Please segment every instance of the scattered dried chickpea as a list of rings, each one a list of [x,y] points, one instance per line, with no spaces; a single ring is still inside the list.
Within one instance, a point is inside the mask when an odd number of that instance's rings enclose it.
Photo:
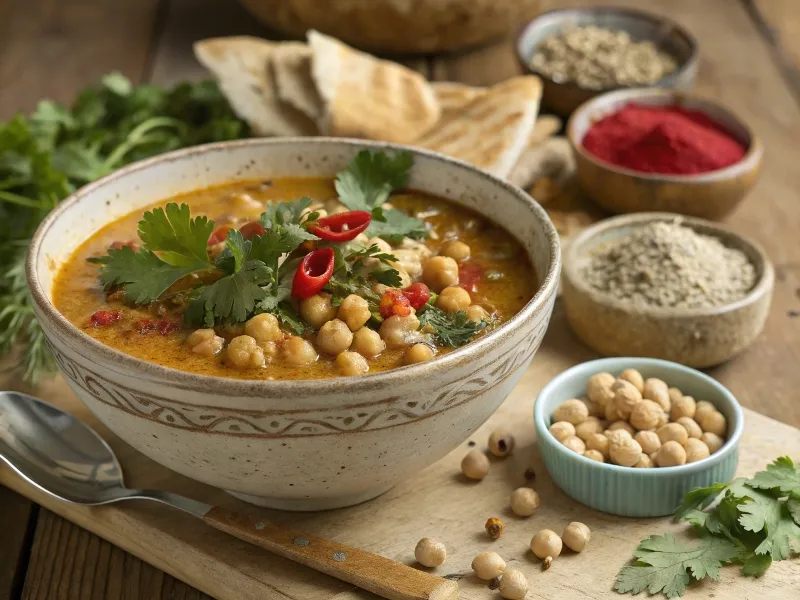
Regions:
[[[715,453],[724,444],[724,440],[718,435],[713,433],[708,432],[704,432],[700,438],[707,446],[711,454]]]
[[[583,456],[597,462],[605,462],[605,457],[599,450],[589,449],[584,452]]]
[[[553,413],[553,420],[557,422],[560,421],[566,421],[574,425],[578,425],[588,418],[588,407],[581,401],[577,399],[570,399],[557,406]]]
[[[664,411],[669,412],[671,408],[671,406],[667,384],[664,381],[657,378],[648,378],[644,383],[644,389],[642,394],[643,398],[651,400],[659,404]]]
[[[488,534],[492,539],[496,539],[500,538],[504,530],[504,524],[502,520],[496,517],[491,517],[486,521],[485,528]]]
[[[653,431],[640,431],[635,434],[634,439],[639,443],[642,448],[643,453],[649,455],[657,451],[661,445],[661,441],[657,433]]]
[[[681,417],[675,421],[685,428],[687,432],[689,438],[695,438],[699,439],[702,435],[703,431],[696,421],[689,417]]]
[[[611,373],[605,372],[601,372],[591,376],[588,382],[586,390],[589,400],[604,407],[614,399],[614,393],[611,388],[617,379]]]
[[[587,447],[586,454],[590,451],[599,452],[604,459],[607,459],[609,455],[609,447],[610,443],[609,438],[602,434],[591,434],[585,442],[586,449]]]
[[[522,600],[526,596],[528,589],[528,584],[524,575],[519,571],[515,569],[507,569],[500,579],[499,587],[499,591],[502,597],[508,600]]]
[[[644,379],[637,369],[626,369],[621,372],[618,378],[627,381],[634,385],[641,394],[644,390]]]
[[[465,243],[458,240],[452,240],[444,243],[439,250],[439,255],[449,257],[457,261],[463,261],[470,257],[470,246]]]
[[[538,532],[532,539],[530,543],[530,548],[537,557],[544,560],[548,557],[556,558],[560,555],[563,545],[562,540],[553,530],[545,529]]]
[[[415,550],[415,557],[418,562],[424,566],[431,568],[436,567],[444,563],[446,559],[446,548],[442,543],[430,538],[422,538],[417,544]]]
[[[689,463],[696,462],[710,456],[710,451],[707,445],[702,440],[692,437],[690,437],[683,446],[686,454],[686,462]]]
[[[660,467],[669,467],[682,465],[686,463],[686,452],[683,447],[678,441],[671,440],[664,443],[657,452],[656,459],[656,464]]]
[[[507,456],[513,449],[515,441],[513,435],[505,429],[495,429],[490,435],[488,441],[488,449],[493,455],[501,458]]]
[[[675,441],[682,445],[689,437],[686,429],[679,423],[671,422],[673,423],[668,423],[657,430],[657,433],[663,445],[664,444],[670,441]]]
[[[576,436],[571,436],[562,441],[562,444],[569,449],[579,454],[583,454],[585,450],[585,443],[581,439]]]
[[[696,420],[704,432],[713,433],[720,436],[725,435],[727,430],[727,422],[725,416],[718,411],[714,410],[713,412],[703,412]]]
[[[561,537],[564,544],[571,550],[578,553],[583,550],[590,540],[591,536],[590,528],[581,522],[571,522],[565,529]]]
[[[537,492],[531,488],[521,487],[513,491],[510,497],[510,503],[511,509],[516,515],[526,517],[532,515],[540,507],[540,498]]]
[[[490,464],[487,456],[480,450],[474,449],[466,454],[461,463],[461,469],[463,474],[470,479],[481,480],[488,474]]]
[[[611,460],[614,464],[627,467],[632,467],[638,462],[642,455],[642,449],[639,443],[632,438],[623,438],[619,443],[611,442],[609,451]]]
[[[610,424],[607,431],[623,430],[627,431],[632,437],[636,431],[631,424],[624,420],[619,420]]]
[[[549,431],[554,438],[560,442],[562,442],[569,437],[572,437],[576,435],[576,427],[567,421],[559,421],[554,423],[550,426]]]
[[[671,409],[671,417],[674,422],[683,417],[695,418],[696,407],[696,403],[693,397],[689,396],[682,396],[682,397],[673,401]]]
[[[635,428],[639,430],[649,430],[654,429],[663,421],[665,412],[659,404],[651,400],[645,399],[635,406],[630,416],[630,424]]]
[[[487,581],[499,576],[505,571],[506,565],[505,561],[495,552],[482,552],[476,555],[471,564],[473,570],[478,578]]]
[[[575,427],[575,434],[585,442],[589,435],[596,433],[601,433],[605,430],[603,424],[595,417],[590,416],[584,421]]]
[[[701,414],[708,413],[716,411],[716,407],[710,402],[706,401],[697,401],[696,404],[695,415],[692,417],[699,423]]]
[[[634,407],[643,400],[642,395],[636,387],[631,383],[627,381],[618,379],[612,387],[615,393],[614,404],[617,412],[622,419],[628,419]]]

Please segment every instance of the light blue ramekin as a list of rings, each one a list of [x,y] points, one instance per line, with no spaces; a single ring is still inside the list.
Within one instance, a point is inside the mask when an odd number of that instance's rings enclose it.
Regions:
[[[595,360],[579,364],[558,375],[541,390],[534,407],[534,420],[539,447],[545,464],[552,478],[563,491],[576,500],[594,509],[626,517],[653,517],[671,514],[682,501],[686,492],[694,488],[731,480],[737,467],[740,440],[744,425],[743,411],[735,397],[716,380],[696,370],[668,361],[645,358],[620,357]],[[593,461],[566,448],[549,433],[552,412],[563,401],[584,395],[589,378],[595,373],[606,371],[616,375],[626,368],[638,369],[645,378],[656,377],[698,400],[710,401],[725,415],[728,425],[728,437],[723,447],[706,459],[682,466],[662,468],[638,469]]]

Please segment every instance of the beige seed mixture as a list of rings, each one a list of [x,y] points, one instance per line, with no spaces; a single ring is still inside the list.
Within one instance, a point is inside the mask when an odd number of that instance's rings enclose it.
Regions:
[[[598,89],[621,86],[635,86],[655,83],[677,69],[677,63],[673,57],[661,51],[650,41],[635,42],[627,32],[602,28],[595,26],[574,28],[547,38],[538,45],[531,62],[534,69],[558,82],[573,82],[585,88]]]
[[[654,222],[641,227],[630,234],[605,244],[595,251],[581,271],[586,281],[593,288],[640,307],[668,307],[698,309],[723,305],[744,297],[755,283],[755,269],[743,252],[723,245],[718,238],[700,234],[680,224],[680,219],[673,222]]]

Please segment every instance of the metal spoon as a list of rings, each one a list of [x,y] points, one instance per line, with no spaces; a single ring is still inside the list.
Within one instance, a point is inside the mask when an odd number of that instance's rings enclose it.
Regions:
[[[112,450],[98,434],[78,419],[43,401],[18,392],[0,392],[0,458],[25,480],[42,491],[60,500],[81,505],[99,505],[134,499],[152,500],[172,506],[201,519],[210,526],[287,558],[392,600],[458,600],[458,587],[456,583],[371,553],[276,525],[252,515],[235,513],[166,491],[129,489],[124,486],[122,470]]]

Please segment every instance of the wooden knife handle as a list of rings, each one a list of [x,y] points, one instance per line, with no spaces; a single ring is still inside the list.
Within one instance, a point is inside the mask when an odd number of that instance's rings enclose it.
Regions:
[[[458,600],[458,583],[416,569],[375,554],[279,526],[251,515],[231,512],[218,507],[214,507],[202,517],[206,523],[221,531],[299,563],[347,582],[391,600]]]

